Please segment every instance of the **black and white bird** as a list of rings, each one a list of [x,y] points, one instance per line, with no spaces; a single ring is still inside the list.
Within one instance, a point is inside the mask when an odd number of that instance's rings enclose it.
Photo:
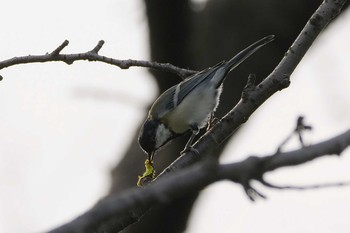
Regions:
[[[193,132],[185,147],[185,150],[191,149],[191,145],[193,140],[200,130],[207,125],[210,117],[215,111],[219,103],[219,98],[222,91],[223,82],[228,73],[236,67],[260,48],[273,40],[275,36],[271,35],[261,39],[244,49],[228,61],[222,61],[214,66],[199,72],[189,77],[178,84],[170,88],[160,95],[153,104],[149,111],[148,116],[143,125],[140,131],[139,138],[139,143],[144,152],[147,153],[149,161],[153,160],[154,153],[163,146],[173,139],[189,132]]]

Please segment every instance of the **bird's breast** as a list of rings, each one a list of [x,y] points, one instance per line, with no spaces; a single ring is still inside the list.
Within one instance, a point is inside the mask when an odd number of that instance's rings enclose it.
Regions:
[[[197,88],[196,90],[191,92],[175,109],[166,114],[167,123],[170,128],[176,133],[180,134],[184,133],[190,129],[192,124],[196,124],[199,128],[203,128],[207,123],[210,115],[216,108],[219,102],[219,96],[221,93],[221,88],[217,89],[213,88]]]

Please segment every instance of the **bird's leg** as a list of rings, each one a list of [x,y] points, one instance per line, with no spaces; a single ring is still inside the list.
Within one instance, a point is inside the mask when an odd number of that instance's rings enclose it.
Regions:
[[[209,118],[206,130],[207,131],[209,130],[220,120],[214,116],[214,112],[211,112]]]
[[[180,152],[182,154],[186,152],[191,151],[197,154],[198,156],[199,154],[199,152],[195,149],[192,147],[192,143],[194,139],[198,134],[200,131],[199,127],[197,127],[199,126],[194,124],[190,126],[192,127],[191,128],[192,134],[185,146],[184,150]]]
[[[193,141],[195,137],[196,136],[197,136],[200,131],[200,130],[197,125],[191,125],[191,128],[192,134],[185,146],[185,149],[191,147]]]

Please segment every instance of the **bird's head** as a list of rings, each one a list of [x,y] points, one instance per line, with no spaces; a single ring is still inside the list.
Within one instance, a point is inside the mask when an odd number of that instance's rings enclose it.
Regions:
[[[167,126],[160,121],[159,120],[147,118],[142,127],[140,131],[140,132],[138,140],[141,147],[143,151],[147,154],[149,159],[152,158],[154,153],[160,148],[173,138],[175,137],[175,133],[170,130]]]

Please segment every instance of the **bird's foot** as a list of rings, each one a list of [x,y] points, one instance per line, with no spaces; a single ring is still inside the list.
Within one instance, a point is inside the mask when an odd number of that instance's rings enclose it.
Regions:
[[[187,153],[188,152],[192,152],[199,156],[200,155],[199,151],[191,146],[186,146],[184,150],[180,152],[181,155]]]
[[[219,122],[219,118],[215,117],[212,115],[209,120],[207,126],[206,131],[209,131],[213,126]]]

